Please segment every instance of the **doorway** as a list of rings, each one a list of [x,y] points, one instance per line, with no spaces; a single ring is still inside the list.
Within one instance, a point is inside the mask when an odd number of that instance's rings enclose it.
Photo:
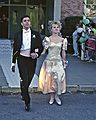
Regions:
[[[0,6],[0,38],[6,39],[7,37],[8,39],[8,20],[9,22],[8,13],[8,7],[4,6]]]

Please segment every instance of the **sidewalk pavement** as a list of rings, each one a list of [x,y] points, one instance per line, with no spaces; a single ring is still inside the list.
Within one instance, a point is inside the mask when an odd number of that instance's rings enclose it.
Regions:
[[[72,55],[68,54],[67,57],[68,62],[69,62],[66,70],[67,86],[67,92],[96,92],[96,63],[89,63],[85,61],[81,61],[80,58],[74,57]],[[20,92],[20,88],[18,87],[2,87],[4,86],[0,87],[0,93],[16,93]],[[37,87],[30,87],[30,92],[38,92],[37,89]]]
[[[91,92],[95,91],[93,92],[96,92],[96,63],[90,62],[92,63],[90,63],[86,61],[82,61],[80,58],[76,57],[72,57],[72,55],[68,55],[68,58],[67,56],[69,63],[66,71],[67,75],[67,84],[70,89],[71,90],[67,89],[70,91],[74,91],[72,90],[77,91],[83,91],[87,92],[87,91]]]

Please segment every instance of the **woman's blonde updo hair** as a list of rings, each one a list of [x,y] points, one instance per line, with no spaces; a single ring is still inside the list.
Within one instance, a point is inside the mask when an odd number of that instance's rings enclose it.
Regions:
[[[62,26],[60,21],[49,21],[48,24],[48,28],[50,32],[52,28],[53,23],[54,24],[57,24],[59,27],[61,31]]]
[[[49,21],[48,24],[48,29],[50,33],[51,36],[52,32],[52,30],[51,32],[52,26],[53,24],[57,24],[59,27],[61,31],[62,25],[60,21]],[[61,33],[61,32],[57,34],[60,36],[62,36]]]

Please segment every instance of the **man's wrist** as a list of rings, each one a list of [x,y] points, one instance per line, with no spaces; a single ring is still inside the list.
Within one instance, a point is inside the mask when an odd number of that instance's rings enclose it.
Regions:
[[[12,63],[12,66],[15,66],[15,63]]]
[[[38,53],[36,53],[37,58],[38,57]]]

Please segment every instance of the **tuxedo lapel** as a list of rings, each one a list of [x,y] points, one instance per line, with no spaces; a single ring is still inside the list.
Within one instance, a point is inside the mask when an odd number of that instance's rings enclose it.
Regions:
[[[22,46],[23,40],[23,31],[21,31],[20,40],[20,46]]]
[[[30,49],[34,48],[33,47],[33,33],[31,29],[31,48]]]

